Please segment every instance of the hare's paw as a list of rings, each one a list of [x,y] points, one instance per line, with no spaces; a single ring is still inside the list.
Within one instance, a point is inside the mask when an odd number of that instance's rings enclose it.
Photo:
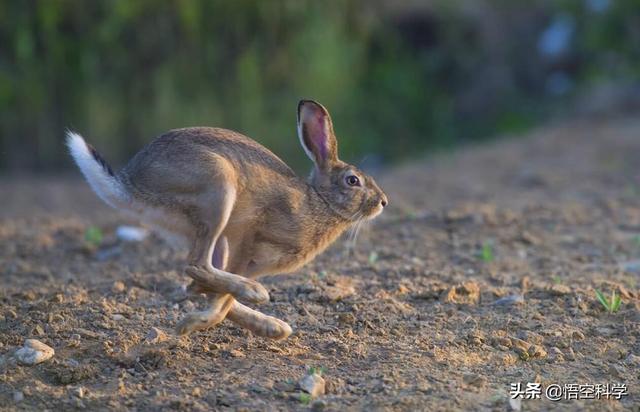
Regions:
[[[179,335],[187,335],[199,330],[203,330],[212,327],[221,322],[224,318],[221,313],[217,314],[213,314],[209,311],[202,311],[198,312],[193,312],[186,315],[185,318],[180,321],[176,327],[176,333]]]
[[[276,340],[282,340],[287,338],[292,332],[292,328],[285,322],[279,319],[270,316],[264,326],[264,337]]]
[[[292,329],[286,322],[253,309],[246,306],[236,300],[233,304],[227,316],[228,319],[240,326],[249,330],[256,335],[276,340],[281,340],[286,338],[292,333]]]
[[[263,303],[269,301],[269,293],[262,285],[254,280],[250,279],[231,273],[216,269],[212,267],[202,267],[190,265],[186,269],[186,273],[196,281],[194,285],[195,290],[219,293],[228,293],[241,300],[253,303]]]
[[[253,303],[265,303],[269,301],[270,297],[268,292],[266,288],[258,282],[250,279],[245,279],[242,283],[242,288],[235,293],[237,299]]]

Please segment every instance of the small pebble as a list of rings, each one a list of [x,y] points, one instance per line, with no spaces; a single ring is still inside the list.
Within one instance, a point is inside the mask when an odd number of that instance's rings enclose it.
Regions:
[[[509,410],[514,411],[521,411],[522,407],[522,398],[518,398],[514,399],[510,398],[509,401]]]
[[[299,383],[300,388],[304,391],[310,394],[313,399],[317,397],[325,394],[325,380],[318,374],[314,373],[305,376]]]
[[[139,242],[144,240],[148,236],[148,232],[146,229],[133,226],[126,226],[122,225],[124,226],[119,226],[116,230],[116,235],[118,239],[127,242]]]
[[[167,335],[161,330],[155,327],[152,327],[147,334],[145,338],[145,342],[152,344],[156,344],[167,340]]]
[[[116,321],[120,321],[125,319],[125,317],[121,314],[113,314],[112,317],[113,320]]]
[[[81,399],[82,398],[85,396],[86,390],[84,387],[81,386],[76,388],[73,391],[74,396]]]
[[[575,361],[576,359],[575,353],[571,347],[568,347],[564,355],[567,360],[571,361]]]
[[[114,293],[121,293],[125,291],[127,289],[126,288],[125,284],[121,281],[118,280],[113,283],[111,290]]]
[[[15,355],[18,362],[24,365],[35,365],[43,362],[53,357],[55,353],[54,349],[39,341],[34,339],[26,339],[24,345],[24,346],[16,351]]]
[[[17,391],[13,393],[13,398],[14,402],[18,403],[24,400],[24,396],[23,392],[19,391]]]
[[[493,305],[502,306],[516,305],[524,303],[524,296],[520,294],[515,294],[517,295],[512,295],[501,298],[493,302]]]
[[[640,367],[640,356],[632,354],[629,354],[624,361],[626,364],[631,365],[635,367]]]
[[[543,358],[547,356],[547,353],[544,348],[540,345],[531,345],[528,350],[528,354],[532,357],[539,358]]]
[[[495,341],[498,346],[503,346],[509,348],[513,345],[513,344],[510,338],[506,337],[499,337],[495,338]]]
[[[520,349],[524,351],[528,351],[528,350],[531,345],[527,342],[521,339],[514,337],[510,339],[512,343],[512,347]]]
[[[320,412],[325,410],[327,406],[326,402],[322,400],[315,400],[311,405],[311,410],[315,412]]]

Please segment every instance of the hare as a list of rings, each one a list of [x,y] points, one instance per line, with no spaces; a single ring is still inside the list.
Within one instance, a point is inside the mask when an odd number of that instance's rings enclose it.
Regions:
[[[303,149],[315,165],[308,179],[299,178],[282,160],[257,142],[239,133],[221,128],[196,127],[172,130],[158,137],[136,154],[120,172],[114,173],[105,160],[78,134],[67,131],[67,143],[71,154],[87,181],[99,197],[112,207],[133,213],[145,222],[186,238],[190,243],[186,273],[194,279],[188,290],[208,295],[207,310],[189,313],[176,328],[177,333],[184,334],[214,326],[226,318],[260,336],[282,340],[293,332],[287,323],[252,309],[239,302],[260,303],[270,300],[268,291],[254,279],[260,275],[292,272],[311,260],[349,227],[364,219],[372,219],[381,213],[389,200],[372,178],[353,166],[339,160],[337,143],[329,113],[321,104],[310,100],[301,100],[298,106],[297,131]]]

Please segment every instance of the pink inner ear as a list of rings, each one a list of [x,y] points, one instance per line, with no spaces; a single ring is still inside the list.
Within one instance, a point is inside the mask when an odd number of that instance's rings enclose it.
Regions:
[[[308,137],[317,150],[318,154],[322,159],[326,159],[328,152],[327,141],[328,139],[326,127],[326,115],[321,111],[314,108],[307,108],[306,113],[310,118],[305,121],[306,129]]]
[[[318,130],[317,137],[314,137],[314,141],[318,147],[320,156],[325,160],[327,156],[327,144],[326,127],[325,129],[326,123],[324,114],[321,114],[315,119],[317,124],[316,126]]]

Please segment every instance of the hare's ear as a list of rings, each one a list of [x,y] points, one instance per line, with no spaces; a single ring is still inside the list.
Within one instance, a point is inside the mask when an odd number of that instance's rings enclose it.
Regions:
[[[316,102],[309,100],[300,100],[298,107],[298,133],[301,144],[307,154],[320,170],[328,170],[332,164],[337,161],[337,142],[333,130],[332,122],[329,113],[323,106]]]

